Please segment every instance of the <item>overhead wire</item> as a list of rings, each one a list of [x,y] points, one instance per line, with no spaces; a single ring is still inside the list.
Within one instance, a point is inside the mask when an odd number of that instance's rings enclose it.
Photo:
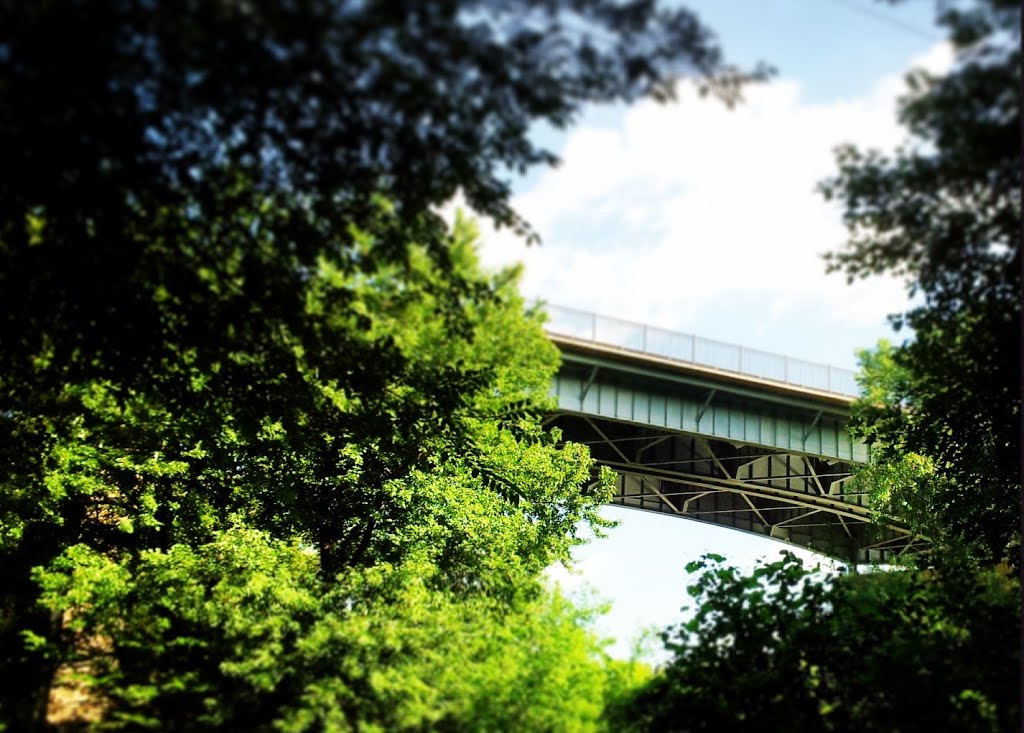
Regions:
[[[943,39],[910,23],[855,0],[831,0],[834,2],[890,25],[929,41],[938,43]]]

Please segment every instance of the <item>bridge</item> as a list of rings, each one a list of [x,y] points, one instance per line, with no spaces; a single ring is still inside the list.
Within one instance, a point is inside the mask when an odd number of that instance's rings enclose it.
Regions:
[[[905,527],[878,522],[863,493],[850,480],[852,467],[868,460],[868,447],[850,436],[846,429],[857,388],[853,372],[564,307],[547,305],[549,337],[562,352],[562,366],[551,387],[559,406],[547,423],[562,430],[564,439],[588,445],[595,460],[618,473],[618,489],[612,504],[718,525],[777,539],[846,561],[884,563],[922,544]]]

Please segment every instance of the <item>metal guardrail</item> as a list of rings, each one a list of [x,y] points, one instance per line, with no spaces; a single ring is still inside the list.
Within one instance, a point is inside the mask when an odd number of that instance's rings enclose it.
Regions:
[[[620,348],[641,353],[790,385],[850,396],[857,396],[859,392],[853,371],[798,359],[688,334],[659,328],[562,306],[547,304],[543,307],[549,316],[545,328],[549,333]]]

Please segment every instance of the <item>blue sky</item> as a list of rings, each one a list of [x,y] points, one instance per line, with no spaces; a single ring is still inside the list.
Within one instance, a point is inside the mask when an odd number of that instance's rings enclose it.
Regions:
[[[780,77],[799,79],[803,100],[808,103],[822,103],[869,94],[880,79],[904,68],[908,60],[943,40],[943,32],[933,25],[935,0],[910,0],[894,5],[876,0],[697,0],[686,3],[716,32],[729,58],[743,65],[763,60],[778,68]]]
[[[537,135],[563,158],[558,169],[536,172],[518,182],[513,203],[541,233],[543,245],[529,248],[509,233],[483,229],[483,260],[492,267],[520,260],[525,264],[523,287],[527,296],[847,368],[856,367],[855,351],[891,334],[885,316],[906,307],[904,289],[899,282],[879,278],[848,286],[841,275],[825,276],[821,253],[839,247],[845,238],[838,209],[815,192],[816,183],[834,171],[832,149],[842,142],[891,150],[905,138],[894,113],[904,74],[913,66],[947,69],[951,56],[933,22],[934,4],[928,0],[909,0],[895,6],[870,0],[699,0],[687,3],[718,33],[727,57],[742,66],[764,61],[778,68],[776,79],[748,90],[745,103],[730,111],[714,100],[702,100],[684,83],[677,104],[590,109],[564,134],[538,129]],[[684,564],[712,550],[745,567],[784,548],[772,540],[670,517],[608,507],[607,516],[621,522],[605,539],[594,541],[576,553],[576,573],[557,568],[551,575],[570,591],[588,589],[613,605],[598,628],[616,641],[612,651],[624,656],[640,629],[676,622],[686,600]]]

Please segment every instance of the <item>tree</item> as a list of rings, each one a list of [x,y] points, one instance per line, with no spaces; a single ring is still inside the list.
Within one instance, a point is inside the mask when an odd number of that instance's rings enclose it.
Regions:
[[[6,169],[0,188],[4,220],[19,225],[32,207],[47,206],[51,217],[93,213],[93,227],[115,223],[126,190],[188,187],[212,169],[242,169],[265,190],[300,190],[322,213],[358,210],[374,192],[384,193],[405,212],[448,201],[460,188],[474,207],[502,223],[526,226],[508,206],[509,189],[501,174],[553,161],[553,155],[529,141],[529,125],[541,120],[564,128],[584,104],[671,96],[674,80],[684,72],[701,77],[707,89],[732,99],[745,75],[724,66],[712,36],[689,10],[664,8],[652,1],[566,0],[542,3],[485,0],[351,3],[316,0],[300,3],[129,3],[116,0],[28,5],[7,0],[0,7],[0,77],[4,78],[0,146]],[[20,240],[13,228],[4,235],[11,243]],[[97,214],[117,202],[107,218]]]
[[[722,564],[722,557],[708,556],[687,566],[697,579],[688,588],[697,605],[693,618],[663,634],[671,661],[614,714],[626,731],[697,731],[701,730],[884,731],[1002,731],[1015,729],[1018,720],[1016,623],[1019,583],[1005,570],[981,570],[954,564],[927,571],[909,570],[831,575],[807,569],[789,552],[746,575]]]
[[[23,447],[42,451],[42,475],[21,492],[33,505],[5,504],[13,534],[6,571],[27,572],[25,554],[41,545],[56,556],[35,555],[30,581],[44,589],[42,603],[6,620],[8,638],[32,641],[17,671],[37,672],[42,659],[91,671],[90,694],[111,704],[107,725],[255,730],[302,713],[307,687],[334,689],[321,703],[391,730],[399,724],[391,697],[364,685],[377,674],[439,676],[417,656],[437,647],[448,614],[486,639],[496,637],[510,614],[538,613],[539,572],[568,556],[579,521],[595,522],[609,486],[593,482],[588,452],[540,428],[558,355],[544,335],[537,312],[526,314],[513,271],[490,276],[477,272],[472,226],[460,220],[448,244],[453,270],[442,269],[413,243],[406,263],[346,275],[323,260],[318,271],[293,280],[287,270],[276,275],[297,286],[298,312],[279,305],[260,324],[221,316],[252,305],[239,285],[261,269],[260,249],[242,255],[230,237],[209,243],[222,272],[193,261],[194,271],[159,296],[169,328],[196,326],[178,314],[204,293],[205,328],[222,329],[204,355],[184,350],[170,337],[159,370],[129,384],[97,379],[59,387],[70,419],[65,434],[58,416],[43,424],[52,437],[45,442],[28,433]],[[408,619],[434,630],[407,650],[412,672],[389,672],[390,650],[346,646],[341,639],[366,621],[354,608],[399,627]],[[445,279],[450,274],[481,292],[455,320]],[[312,659],[303,635],[329,622],[341,625]],[[278,677],[252,661],[279,657],[291,649],[295,675]],[[431,691],[410,719],[442,714],[450,702]],[[371,578],[391,573],[404,584],[392,593]],[[568,619],[545,644],[570,643]],[[185,268],[189,259],[174,247],[164,264]],[[372,234],[351,227],[345,235],[372,247]],[[359,679],[333,682],[342,660]],[[409,617],[418,603],[433,610],[428,622]],[[352,373],[363,359],[375,359],[368,377]],[[386,232],[391,216],[383,202],[378,231]],[[535,674],[555,674],[554,655]],[[430,664],[457,664],[437,650]],[[171,240],[154,237],[156,258]],[[172,240],[188,252],[194,239]],[[576,643],[594,646],[579,629]],[[507,648],[484,663],[511,656]],[[602,671],[596,657],[587,676]],[[571,695],[551,702],[571,707]],[[499,705],[490,715],[513,714]]]
[[[56,4],[0,1],[0,10],[0,495],[0,660],[7,679],[0,711],[19,728],[38,720],[52,672],[86,634],[59,604],[39,605],[39,582],[53,571],[77,578],[76,561],[137,569],[146,557],[209,545],[236,525],[315,550],[321,583],[387,562],[399,566],[427,545],[438,589],[515,597],[523,577],[566,554],[577,521],[593,517],[604,490],[592,484],[585,450],[557,445],[538,420],[557,353],[544,341],[535,312],[525,317],[510,274],[488,277],[477,271],[465,226],[451,235],[431,208],[462,190],[477,209],[504,224],[528,230],[508,205],[507,173],[554,160],[526,136],[535,120],[565,127],[584,103],[669,95],[676,75],[692,71],[710,91],[732,96],[745,76],[724,66],[710,35],[689,12],[637,1],[370,3],[135,3],[110,0]]]
[[[425,581],[435,592],[513,601],[536,591],[537,575],[552,562],[567,560],[579,521],[595,522],[608,486],[592,483],[589,457],[582,446],[562,445],[540,425],[558,355],[541,330],[539,313],[525,314],[513,271],[488,277],[477,270],[472,227],[461,221],[448,242],[448,265],[442,269],[419,244],[409,243],[406,262],[343,271],[324,255],[314,272],[276,265],[278,254],[251,229],[220,220],[209,224],[163,209],[147,232],[146,257],[157,272],[174,274],[146,283],[163,315],[164,349],[154,355],[150,372],[135,378],[94,377],[54,384],[33,398],[60,411],[12,412],[8,418],[21,445],[24,474],[12,474],[3,506],[9,541],[5,549],[9,614],[4,628],[24,684],[47,686],[42,659],[77,661],[118,671],[103,693],[141,720],[161,720],[178,713],[187,728],[201,718],[196,708],[146,693],[143,705],[131,695],[153,669],[173,670],[171,688],[211,699],[229,694],[198,667],[227,664],[212,621],[204,626],[193,594],[146,578],[146,559],[166,553],[163,571],[184,579],[204,577],[190,564],[191,548],[208,545],[234,525],[257,530],[312,551],[324,595],[342,608],[353,601],[335,588],[339,574],[361,568],[403,566],[417,558],[433,570]],[[163,594],[175,595],[183,622],[154,623],[168,635],[151,650],[121,633],[153,605],[168,604]],[[374,231],[350,227],[342,234],[354,258],[400,226],[383,201]],[[116,604],[94,604],[127,616],[91,617],[75,605],[97,586],[122,588]],[[34,585],[55,573],[71,579],[59,586],[66,601],[35,605]],[[284,608],[266,623],[305,625]],[[182,346],[199,330],[207,330],[202,350]],[[200,655],[175,656],[182,647],[208,650]],[[252,210],[239,205],[235,214],[244,222]],[[34,642],[28,652],[19,652],[23,635]],[[275,689],[276,711],[289,698]],[[458,302],[468,285],[478,297]],[[248,654],[244,638],[229,649]],[[237,315],[255,308],[262,320]],[[212,237],[207,225],[230,233]],[[245,232],[244,247],[230,232]],[[246,721],[217,722],[233,729]],[[174,664],[160,654],[171,648]]]
[[[438,567],[421,557],[401,564],[348,570],[325,590],[314,555],[296,544],[273,540],[263,532],[234,528],[217,533],[211,543],[142,553],[132,568],[77,545],[41,577],[46,605],[71,615],[73,632],[88,633],[93,645],[80,644],[78,664],[93,695],[107,710],[97,725],[100,729],[345,731],[368,730],[409,731],[602,730],[603,700],[612,692],[603,652],[584,626],[587,614],[553,593],[521,585],[527,596],[512,604],[483,595],[466,595],[435,587]],[[107,643],[96,644],[97,631]]]
[[[900,117],[910,134],[909,142],[892,156],[845,147],[838,151],[839,174],[822,186],[825,196],[840,201],[850,235],[846,248],[829,256],[830,266],[854,278],[888,272],[903,276],[920,303],[894,322],[912,328],[913,336],[897,347],[884,346],[862,357],[865,397],[854,410],[854,430],[872,446],[872,467],[859,478],[871,489],[881,512],[909,524],[943,548],[953,547],[989,562],[1018,558],[1020,374],[1020,6],[1009,0],[980,0],[969,7],[945,6],[939,20],[949,28],[957,59],[951,72],[938,76],[919,70],[908,76],[909,90],[900,105]]]

